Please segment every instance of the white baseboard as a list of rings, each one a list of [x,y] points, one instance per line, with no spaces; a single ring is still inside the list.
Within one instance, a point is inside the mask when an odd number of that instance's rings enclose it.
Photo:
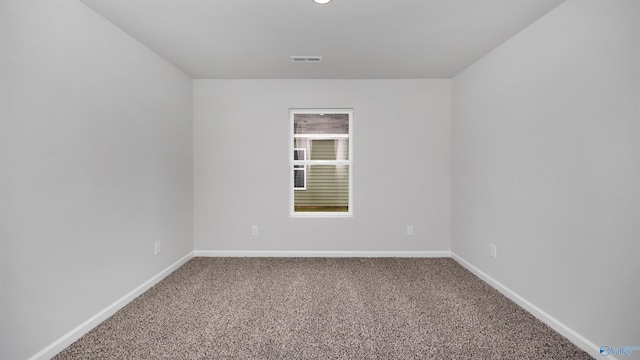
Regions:
[[[541,309],[498,281],[482,271],[456,254],[451,251],[451,257],[461,265],[486,282],[505,296],[523,308],[544,323],[565,337],[574,344],[595,358],[605,358],[599,353],[600,347]],[[618,360],[612,355],[608,355],[605,359]]]
[[[450,251],[236,251],[214,250],[197,250],[193,252],[195,257],[372,257],[388,257],[411,258],[423,258],[446,257],[450,257]]]
[[[42,360],[51,358],[63,350],[105,320],[114,314],[133,300],[156,284],[184,264],[193,257],[193,253],[191,252],[130,292],[93,316],[39,352],[32,356],[29,360]]]

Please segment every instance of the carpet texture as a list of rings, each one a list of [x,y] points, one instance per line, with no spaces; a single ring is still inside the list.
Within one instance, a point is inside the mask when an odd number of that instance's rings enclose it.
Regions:
[[[451,259],[347,258],[194,258],[56,356],[55,360],[72,359],[592,359],[591,357]]]

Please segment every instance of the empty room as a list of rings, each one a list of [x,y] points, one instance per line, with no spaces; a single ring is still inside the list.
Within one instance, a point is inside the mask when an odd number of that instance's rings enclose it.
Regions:
[[[0,359],[640,359],[640,0],[0,0]]]

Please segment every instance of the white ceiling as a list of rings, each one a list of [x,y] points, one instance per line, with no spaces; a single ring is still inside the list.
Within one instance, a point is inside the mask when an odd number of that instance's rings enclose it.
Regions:
[[[560,4],[565,0],[334,0],[326,5],[318,5],[308,0],[81,0],[87,5],[193,78],[450,78]],[[323,56],[323,63],[291,63],[291,55]]]

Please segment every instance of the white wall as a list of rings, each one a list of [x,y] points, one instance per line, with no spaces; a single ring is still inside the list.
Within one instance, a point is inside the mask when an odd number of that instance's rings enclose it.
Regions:
[[[477,62],[453,79],[452,251],[599,346],[640,345],[640,312],[638,308],[640,276],[640,114],[638,101],[640,93],[640,4],[635,1],[607,0],[569,0]],[[499,255],[495,260],[488,256],[490,242],[497,245]]]
[[[2,214],[0,359],[22,359],[30,357],[185,255],[192,251],[192,84],[189,78],[78,1],[3,1],[1,24],[2,44],[1,91],[2,139],[1,178]],[[162,241],[162,252],[154,257],[152,244],[156,241]]]
[[[448,251],[450,234],[450,80],[195,80],[194,85],[194,188],[195,250],[281,251]],[[353,174],[354,218],[312,219],[289,218],[289,108],[353,108]],[[251,236],[251,225],[259,225],[260,236]],[[405,235],[407,224],[415,227],[414,237]]]

